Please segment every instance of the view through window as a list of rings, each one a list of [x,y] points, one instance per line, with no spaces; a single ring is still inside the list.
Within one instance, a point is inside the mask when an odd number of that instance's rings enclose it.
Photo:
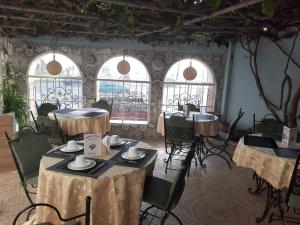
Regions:
[[[130,70],[127,75],[123,75],[118,72],[117,67],[118,63],[123,59],[123,56],[119,56],[110,59],[103,64],[98,74],[97,89],[97,99],[105,99],[110,103],[113,98],[113,107],[111,117],[111,122],[116,123],[145,124],[146,124],[148,119],[150,80],[146,67],[138,60],[129,56],[125,56],[125,60],[130,63]]]
[[[59,62],[62,66],[62,70],[60,74],[55,76],[48,73],[47,69],[47,65],[53,58],[53,52],[49,52],[41,55],[34,59],[30,66],[28,70],[28,78],[29,102],[31,111],[35,111],[35,100],[39,106],[42,103],[48,102],[55,103],[57,98],[60,103],[61,108],[78,108],[82,107],[83,98],[82,91],[82,79],[79,70],[73,61],[67,57],[62,54],[55,53],[55,60]]]
[[[178,108],[178,103],[182,105],[188,103],[194,104],[197,106],[199,106],[201,111],[213,111],[214,107],[216,87],[213,75],[209,68],[198,60],[192,59],[183,59],[173,64],[167,73],[164,82],[163,98],[163,102],[162,111],[176,111]],[[195,79],[191,81],[187,81],[183,76],[183,71],[191,65],[196,69],[197,75]]]

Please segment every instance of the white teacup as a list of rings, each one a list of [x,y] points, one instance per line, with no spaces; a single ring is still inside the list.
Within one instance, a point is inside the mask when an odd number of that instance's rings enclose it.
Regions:
[[[128,150],[127,156],[130,158],[134,158],[138,157],[138,152],[136,147],[130,147]]]
[[[116,144],[120,143],[120,139],[118,135],[112,135],[110,138],[110,143],[112,144]]]
[[[87,165],[86,159],[84,155],[78,155],[75,160],[75,166],[78,167],[83,167]]]
[[[77,142],[73,140],[71,140],[67,142],[67,149],[69,150],[73,150],[77,148]]]

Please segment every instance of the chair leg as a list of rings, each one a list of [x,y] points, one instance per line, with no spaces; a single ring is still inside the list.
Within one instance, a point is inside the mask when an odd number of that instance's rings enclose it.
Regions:
[[[171,215],[177,220],[180,225],[184,225],[183,224],[181,221],[174,213],[170,212],[170,216]]]
[[[30,203],[30,204],[34,204],[29,193],[28,188],[27,190],[27,185],[25,184],[23,184],[23,186],[26,196],[28,199]]]
[[[26,221],[29,221],[30,216],[35,209],[36,208],[31,208],[27,214],[26,219]]]
[[[160,225],[163,225],[169,216],[169,212],[165,212],[160,222]]]
[[[143,212],[140,218],[140,221],[144,220],[147,216],[149,210],[155,207],[151,205],[152,206],[147,207]]]

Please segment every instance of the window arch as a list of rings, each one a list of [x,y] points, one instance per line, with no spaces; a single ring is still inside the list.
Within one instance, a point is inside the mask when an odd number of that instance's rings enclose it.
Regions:
[[[110,59],[104,63],[98,73],[96,91],[97,89],[97,99],[104,99],[111,103],[113,98],[113,107],[111,117],[111,122],[114,123],[142,124],[146,124],[148,120],[149,104],[150,82],[149,74],[143,63],[131,56],[125,56],[125,60],[130,64],[130,70],[128,74],[124,75],[120,74],[117,69],[118,63],[123,60],[123,56],[118,56]]]
[[[216,85],[214,77],[212,72],[208,66],[198,60],[192,59],[184,59],[177,62],[171,66],[166,75],[164,82],[163,96],[162,111],[174,111],[178,110],[178,103],[182,104],[191,103],[199,106],[201,111],[213,111],[214,107],[216,91]],[[183,71],[191,65],[197,70],[197,75],[195,79],[191,81],[186,80],[183,76]]]
[[[59,53],[55,52],[55,60],[61,63],[62,69],[61,73],[57,75],[52,75],[48,73],[47,69],[47,65],[53,58],[53,52],[48,52],[43,54],[36,57],[31,63],[29,67],[27,72],[28,76],[28,95],[30,110],[35,111],[35,100],[39,104],[47,102],[55,103],[57,98],[58,99],[62,108],[78,108],[82,107],[83,99],[82,88],[83,84],[81,74],[77,66],[71,59],[64,55]]]

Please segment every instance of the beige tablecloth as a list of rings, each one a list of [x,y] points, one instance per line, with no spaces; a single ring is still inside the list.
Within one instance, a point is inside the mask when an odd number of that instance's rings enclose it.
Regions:
[[[37,202],[42,202],[55,205],[65,218],[74,216],[82,213],[85,209],[85,197],[90,195],[92,199],[91,206],[91,224],[96,225],[139,225],[139,212],[142,198],[145,175],[152,172],[155,165],[156,155],[147,164],[144,168],[138,168],[119,166],[114,166],[105,172],[96,179],[51,171],[45,169],[63,159],[47,157],[43,157],[40,166],[39,181],[37,198]],[[57,225],[62,224],[57,217],[54,212],[45,207],[41,207],[37,209],[37,222],[49,221]],[[110,155],[105,158],[109,158],[120,151],[112,150]],[[142,147],[150,147],[140,142],[137,146]]]
[[[237,144],[233,158],[234,162],[239,166],[253,169],[257,174],[259,176],[264,179],[268,182],[275,188],[279,189],[288,188],[292,174],[295,162],[295,159],[291,159],[277,156],[275,154],[271,148],[265,148],[246,145],[245,146],[243,137]]]
[[[80,109],[74,109],[74,112],[71,113],[75,116],[72,118],[68,117],[64,117],[64,113],[57,113],[57,111],[54,111],[56,114],[58,122],[64,133],[70,136],[75,135],[86,133],[96,133],[105,134],[109,131],[111,127],[109,119],[109,114],[106,110],[93,108],[84,108]],[[90,112],[101,112],[104,114],[91,117],[88,117],[84,116],[84,113],[88,113]],[[54,119],[53,113],[52,112],[48,114],[48,115],[50,119]]]
[[[191,112],[187,120],[192,121],[192,118],[194,114],[195,116],[195,121],[194,119],[195,125],[195,130],[196,136],[215,136],[218,134],[219,130],[219,124],[218,117],[209,113]],[[161,134],[162,135],[164,135],[164,122],[163,113],[160,115],[158,119],[157,126],[157,132]],[[166,113],[166,118],[168,118],[171,114],[175,114],[173,113]]]

